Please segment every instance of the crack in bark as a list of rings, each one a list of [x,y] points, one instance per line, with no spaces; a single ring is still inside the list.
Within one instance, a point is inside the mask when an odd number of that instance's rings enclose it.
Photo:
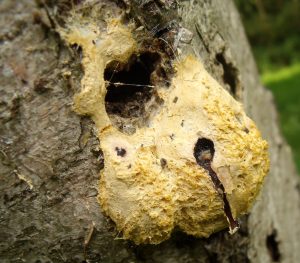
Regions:
[[[224,212],[229,224],[229,229],[230,234],[234,234],[238,230],[239,226],[238,221],[234,219],[231,210],[230,205],[227,198],[224,186],[211,166],[211,163],[213,159],[215,150],[213,142],[211,140],[204,138],[199,138],[194,148],[194,156],[198,164],[206,170],[211,178],[215,188],[222,199],[224,206],[223,205]]]
[[[238,72],[237,68],[233,65],[233,63],[229,61],[230,62],[227,61],[223,50],[221,53],[217,53],[216,56],[216,60],[222,65],[224,73],[223,74],[223,79],[224,83],[229,85],[231,92],[234,96],[236,96],[238,91],[239,85],[239,81],[237,77],[238,73]]]

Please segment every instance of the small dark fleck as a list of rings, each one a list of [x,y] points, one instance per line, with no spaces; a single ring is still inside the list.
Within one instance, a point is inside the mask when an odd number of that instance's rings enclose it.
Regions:
[[[177,96],[173,99],[173,103],[176,103],[178,101],[178,97]]]
[[[184,120],[182,120],[181,125],[182,128],[184,125]]]
[[[164,168],[165,168],[167,164],[167,160],[163,158],[161,158],[160,161],[161,167]]]
[[[249,129],[245,127],[244,130],[244,132],[248,134],[249,133]]]
[[[115,146],[115,151],[116,151],[118,156],[124,157],[126,154],[126,150],[122,148],[116,147]]]
[[[129,170],[132,166],[130,163],[128,166],[128,168]]]
[[[172,134],[169,136],[171,140],[174,140],[175,135],[173,134]]]
[[[92,42],[95,46],[96,43],[95,40],[92,40]]]
[[[40,94],[44,93],[50,90],[47,86],[48,82],[49,81],[43,78],[39,78],[34,81],[34,91]]]

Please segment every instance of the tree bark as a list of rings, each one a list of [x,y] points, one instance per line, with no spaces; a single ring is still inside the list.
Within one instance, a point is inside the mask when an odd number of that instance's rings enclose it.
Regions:
[[[162,37],[174,24],[191,32],[193,36],[192,41],[179,40],[176,47],[184,54],[192,53],[200,59],[212,76],[238,100],[242,102],[249,116],[254,119],[270,146],[271,169],[260,195],[250,214],[241,219],[241,229],[231,237],[225,230],[205,239],[196,238],[177,232],[168,240],[158,245],[135,245],[131,242],[119,238],[113,223],[103,214],[97,201],[99,173],[103,167],[104,161],[92,121],[87,117],[80,116],[72,111],[73,95],[80,90],[80,82],[83,72],[80,61],[80,50],[70,50],[58,35],[56,21],[63,22],[71,8],[83,13],[80,1],[34,1],[3,0],[0,4],[0,59],[1,63],[0,92],[0,191],[0,262],[264,262],[297,262],[300,257],[300,212],[299,181],[292,159],[290,149],[280,134],[272,94],[261,86],[254,60],[237,11],[231,0],[165,1],[103,1],[103,12],[117,13],[128,9],[127,19],[134,19],[137,24],[144,27],[155,38]],[[95,5],[98,1],[88,1]]]

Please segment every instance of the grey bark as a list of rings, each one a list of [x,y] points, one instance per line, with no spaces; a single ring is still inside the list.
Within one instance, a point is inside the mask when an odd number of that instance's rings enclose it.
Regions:
[[[103,167],[104,162],[92,122],[88,117],[81,117],[72,111],[72,96],[79,90],[82,73],[79,54],[70,51],[56,33],[41,1],[1,0],[0,5],[0,67],[1,71],[0,86],[0,262],[7,262],[267,262],[297,262],[300,257],[300,213],[299,180],[292,161],[290,149],[280,134],[272,94],[262,87],[252,55],[237,11],[231,0],[215,0],[181,1],[174,7],[175,1],[125,1],[126,3],[107,1],[104,10],[114,12],[126,8],[131,10],[129,18],[134,19],[148,30],[154,29],[157,24],[164,26],[174,22],[191,31],[194,36],[190,44],[180,43],[179,47],[184,54],[192,53],[199,57],[213,76],[239,100],[244,104],[247,112],[255,121],[270,145],[271,170],[259,199],[248,216],[241,219],[241,230],[231,237],[225,230],[206,239],[199,239],[175,232],[171,239],[156,246],[150,245],[136,246],[132,243],[118,238],[113,222],[103,215],[97,201],[99,172]],[[63,10],[72,4],[68,1],[46,1],[52,7],[47,11]],[[62,74],[70,69],[73,74],[71,78]],[[149,6],[155,15],[149,20]]]

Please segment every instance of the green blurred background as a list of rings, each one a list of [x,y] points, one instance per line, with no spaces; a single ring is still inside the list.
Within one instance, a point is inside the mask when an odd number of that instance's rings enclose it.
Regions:
[[[235,0],[237,6],[239,10],[250,42],[255,56],[264,85],[273,92],[280,116],[281,129],[289,144],[291,145],[298,170],[300,173],[300,75],[300,0]]]

